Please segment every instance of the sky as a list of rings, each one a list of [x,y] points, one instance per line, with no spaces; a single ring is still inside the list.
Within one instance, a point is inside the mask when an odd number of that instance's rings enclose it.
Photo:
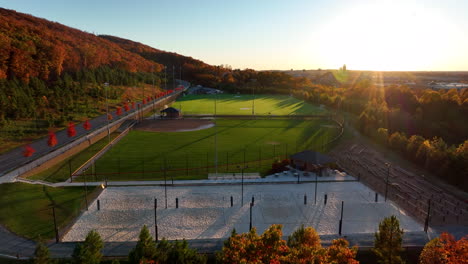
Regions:
[[[398,70],[459,71],[468,70],[468,0],[271,0],[64,0],[0,0],[0,7],[11,9],[53,21],[91,33],[112,35],[143,43],[152,47],[193,57],[213,65],[229,65],[233,68],[265,70],[337,69],[345,63],[350,70]]]

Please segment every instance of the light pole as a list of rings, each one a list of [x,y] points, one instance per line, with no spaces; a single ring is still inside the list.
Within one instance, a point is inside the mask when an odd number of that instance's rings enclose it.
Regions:
[[[217,125],[216,121],[217,109],[217,96],[215,93],[214,111],[214,116],[215,134],[215,175],[217,178],[218,174],[218,160],[217,143]]]
[[[169,167],[167,165],[167,161],[165,156],[164,158],[163,170],[164,174],[164,181],[165,197],[165,207],[167,210],[167,170]],[[171,175],[172,179],[172,186],[173,184],[173,178]]]
[[[254,90],[254,86],[252,86],[252,93],[253,97],[252,102],[252,116],[256,115],[255,114],[255,97]]]
[[[386,180],[385,195],[385,203],[387,200],[388,190],[389,180],[390,170],[391,164],[389,163],[384,163],[386,164],[388,168]]]
[[[165,78],[164,76],[165,90],[167,90],[167,66],[164,66],[164,72],[165,70],[164,74]]]
[[[244,180],[244,169],[247,169],[248,167],[247,165],[243,165],[243,166],[238,165],[237,168],[241,170],[241,206],[243,206],[243,196],[244,190],[243,186]]]
[[[157,243],[158,240],[158,234],[157,217],[157,200],[155,197],[154,202],[154,213],[155,229],[155,239]]]
[[[110,136],[109,121],[109,117],[108,100],[108,89],[109,83],[107,82],[105,83],[104,84],[105,88],[106,104],[106,113],[107,125],[108,139],[109,144],[110,142]]]
[[[173,89],[175,89],[175,65],[173,65]]]
[[[156,119],[155,104],[155,88],[154,71],[154,66],[152,66],[152,78],[153,92],[153,96],[152,94],[153,100],[152,99],[153,103],[152,106],[153,110],[153,115],[154,119]]]

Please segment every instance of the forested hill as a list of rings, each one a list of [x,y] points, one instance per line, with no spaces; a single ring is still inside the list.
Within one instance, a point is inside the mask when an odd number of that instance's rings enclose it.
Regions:
[[[191,57],[185,56],[172,52],[163,51],[138,42],[133,41],[113,36],[107,35],[98,35],[100,37],[113,42],[117,44],[122,48],[126,50],[137,54],[145,58],[167,66],[183,66],[188,67],[188,65],[195,67],[213,67],[207,64],[202,61],[195,59]]]
[[[180,73],[180,68],[182,71],[182,78],[188,81],[209,86],[216,86],[221,80],[220,76],[228,70],[220,66],[213,66],[191,57],[181,55],[176,53],[159,50],[141,43],[113,36],[105,35],[100,35],[101,38],[111,41],[126,50],[137,54],[148,60],[150,60],[167,66],[167,74],[171,75],[174,66],[177,79]]]
[[[10,10],[0,8],[0,79],[18,79],[26,82],[35,77],[45,81],[54,80],[65,72],[71,73],[86,69],[95,69],[102,66],[108,66],[130,72],[140,72],[161,71],[162,65],[146,59],[137,54],[123,48],[119,45],[104,38],[40,18]]]

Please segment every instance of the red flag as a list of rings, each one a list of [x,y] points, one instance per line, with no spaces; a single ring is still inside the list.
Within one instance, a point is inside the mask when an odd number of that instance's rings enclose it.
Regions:
[[[115,108],[117,109],[116,112],[117,117],[118,116],[122,114],[122,108],[120,107]]]
[[[72,137],[76,135],[76,131],[75,126],[74,124],[70,122],[68,126],[67,133],[68,137]]]
[[[48,146],[53,147],[58,143],[56,136],[54,132],[50,131],[49,134],[49,138],[47,142]]]
[[[29,145],[25,146],[25,148],[23,154],[24,157],[31,157],[35,151],[30,145]]]
[[[146,104],[146,99],[144,98],[143,97],[142,104]]]
[[[90,120],[86,120],[83,124],[83,128],[86,130],[90,130],[91,129],[91,125],[89,121]]]
[[[127,113],[130,109],[130,108],[127,102],[124,104],[124,108]]]

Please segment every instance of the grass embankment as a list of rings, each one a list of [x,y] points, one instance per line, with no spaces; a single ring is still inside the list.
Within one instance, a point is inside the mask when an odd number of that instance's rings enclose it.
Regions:
[[[50,239],[55,236],[52,209],[51,205],[55,203],[57,224],[59,227],[63,227],[80,214],[80,209],[86,204],[84,199],[85,193],[84,187],[78,187],[56,188],[39,185],[34,185],[22,183],[6,183],[0,185],[0,223],[11,231],[21,236],[32,239],[37,239],[40,237],[44,239]],[[95,187],[88,187],[88,196],[90,197],[95,189]]]
[[[185,132],[171,132],[161,133],[141,131],[132,131],[101,158],[96,163],[95,168],[98,180],[103,180],[106,176],[107,180],[141,180],[164,179],[163,167],[168,168],[167,177],[177,179],[197,179],[206,178],[209,172],[215,172],[215,139],[217,143],[218,173],[239,173],[237,166],[244,163],[244,152],[246,164],[250,167],[244,172],[258,172],[265,174],[271,167],[274,160],[285,158],[289,155],[307,149],[312,149],[326,152],[327,148],[322,150],[322,144],[332,139],[338,134],[339,130],[333,122],[322,120],[237,120],[217,119],[217,126],[204,130]],[[88,181],[94,178],[88,176]]]
[[[42,180],[50,182],[61,182],[65,181],[69,179],[70,173],[70,163],[71,165],[71,171],[74,171],[98,152],[109,142],[107,136],[92,145],[84,150],[76,154],[71,157],[64,160],[53,166],[48,169],[27,178],[34,180]],[[111,133],[111,140],[118,136],[118,133]]]
[[[214,109],[215,101],[216,99],[216,112],[220,115],[252,115],[252,108],[254,108],[254,113],[257,115],[280,115],[303,114],[327,114],[326,110],[317,106],[305,102],[296,98],[285,95],[249,95],[243,94],[239,95],[229,94],[220,94],[216,95],[189,95],[179,98],[172,106],[176,108],[181,108],[183,114],[214,114]]]

